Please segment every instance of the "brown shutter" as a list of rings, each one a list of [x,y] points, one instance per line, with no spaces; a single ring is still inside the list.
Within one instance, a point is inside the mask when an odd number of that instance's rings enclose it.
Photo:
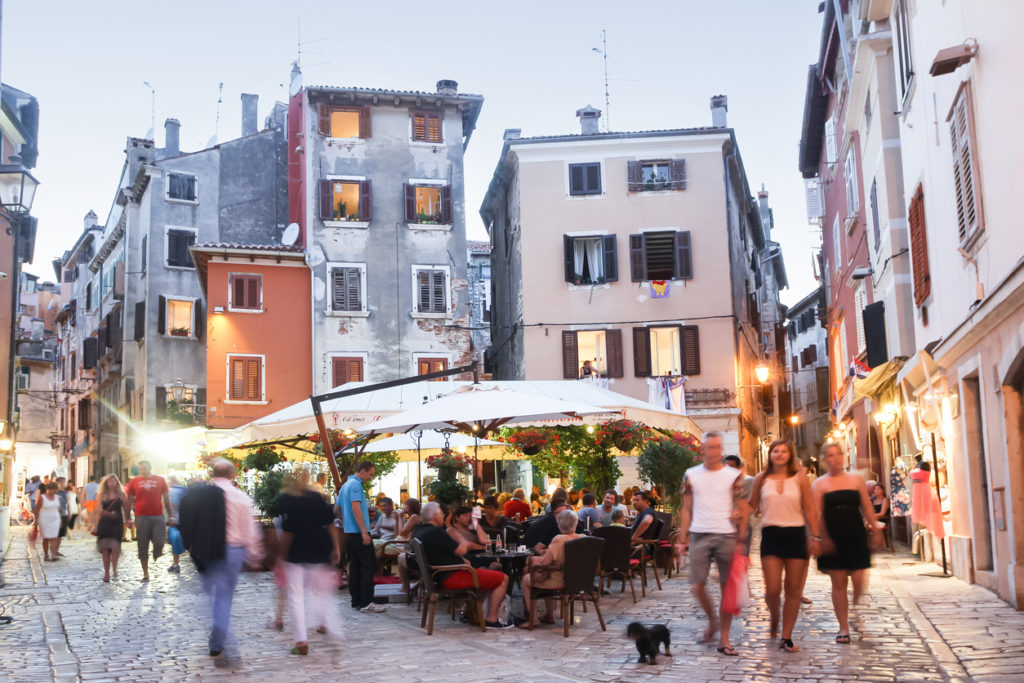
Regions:
[[[670,162],[670,169],[671,189],[676,190],[681,190],[686,189],[686,163],[685,159],[672,159]]]
[[[800,367],[807,367],[808,361],[807,348],[803,348],[800,353]]]
[[[620,329],[611,329],[606,331],[607,373],[609,377],[615,378],[624,376],[623,350],[622,334]]]
[[[830,395],[830,376],[829,372],[830,368],[826,365],[815,368],[817,400],[817,407],[820,412],[827,412],[830,408],[829,393]]]
[[[452,191],[450,184],[440,187],[441,211],[441,223],[445,225],[451,225],[453,220]]]
[[[204,300],[196,297],[193,301],[192,313],[193,311],[193,328],[192,333],[194,338],[198,340],[203,340],[206,330],[204,308]]]
[[[413,111],[410,113],[412,120],[412,139],[416,141],[427,141],[427,132],[426,117],[423,112]]]
[[[615,235],[604,235],[602,239],[604,266],[604,276],[605,282],[614,282],[618,280],[617,256],[617,239]]]
[[[447,311],[446,300],[445,272],[442,270],[431,271],[431,312],[440,313],[444,313]]]
[[[443,142],[442,125],[442,118],[440,114],[427,114],[427,140],[430,142],[439,143]]]
[[[569,169],[570,171],[570,195],[584,194],[585,190],[585,164],[572,164]]]
[[[567,235],[563,235],[564,267],[564,273],[565,281],[570,283],[574,282],[575,271],[573,238]]]
[[[675,276],[679,279],[692,279],[692,262],[691,235],[690,231],[679,231],[675,233],[675,247],[676,251],[675,268]]]
[[[230,376],[229,397],[233,400],[243,400],[245,395],[245,381],[244,383],[245,358],[231,358],[229,363],[230,369]]]
[[[244,276],[236,274],[230,274],[229,279],[230,283],[229,288],[229,307],[234,308],[246,308],[246,286]]]
[[[367,106],[361,108],[359,112],[359,137],[362,139],[366,139],[370,138],[372,133],[371,128],[371,108]]]
[[[166,417],[167,399],[167,390],[163,385],[155,387],[155,411],[157,419],[161,419]]]
[[[636,377],[649,377],[652,372],[650,354],[650,332],[648,327],[633,327],[634,373]]]
[[[700,360],[699,337],[699,328],[695,325],[687,325],[679,327],[681,352],[681,374],[686,376],[697,375],[701,374]]]
[[[330,124],[331,114],[330,107],[322,103],[318,105],[318,129],[320,134],[326,136],[331,136]]]
[[[795,354],[791,358],[791,366],[790,364],[791,369],[795,371],[800,369],[798,358]]]
[[[430,312],[430,271],[420,269],[417,273],[417,312],[424,313]]]
[[[158,300],[158,309],[157,332],[160,334],[165,334],[166,330],[166,297],[163,295],[159,295]]]
[[[647,280],[646,265],[644,255],[644,238],[643,234],[629,235],[630,255],[631,281],[636,282]]]
[[[245,390],[246,400],[257,401],[262,400],[262,362],[260,358],[247,358],[245,366]]]
[[[405,203],[405,219],[407,223],[413,223],[417,222],[416,202],[416,189],[415,185],[403,184]]]
[[[261,302],[262,276],[250,276],[247,280],[246,284],[247,304],[247,308],[258,309],[262,309]]]
[[[579,379],[578,345],[577,334],[575,331],[562,331],[563,379]]]
[[[913,276],[913,287],[915,304],[920,307],[930,294],[930,272],[927,245],[926,226],[923,199],[923,188],[919,185],[909,207],[908,220],[910,231],[910,242]]]
[[[817,345],[813,345],[808,348],[808,360],[811,365],[817,362]]]
[[[360,182],[360,189],[359,212],[361,221],[368,222],[373,219],[372,192],[371,180],[364,180]]]
[[[627,190],[631,192],[642,191],[642,165],[640,161],[627,161]]]
[[[332,220],[334,211],[333,198],[333,181],[322,178],[319,182],[319,198],[320,218],[323,220]]]
[[[99,340],[95,337],[88,337],[82,341],[83,358],[82,365],[83,369],[90,369],[96,367],[97,360],[99,355],[98,349],[99,345]]]

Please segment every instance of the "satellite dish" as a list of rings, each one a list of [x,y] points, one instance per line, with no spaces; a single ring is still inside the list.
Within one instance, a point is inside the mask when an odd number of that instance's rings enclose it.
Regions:
[[[284,231],[282,236],[281,241],[284,246],[290,246],[294,245],[299,236],[300,229],[298,224],[293,222],[288,225]]]

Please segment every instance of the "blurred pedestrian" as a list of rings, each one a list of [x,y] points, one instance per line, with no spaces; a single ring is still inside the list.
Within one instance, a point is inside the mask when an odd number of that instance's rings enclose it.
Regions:
[[[122,539],[124,531],[124,520],[128,515],[127,499],[120,482],[115,475],[109,474],[100,482],[97,492],[97,517],[95,527],[97,538],[97,546],[103,558],[104,573],[103,582],[110,582],[111,569],[116,580]]]
[[[68,484],[66,488],[66,501],[68,508],[68,521],[66,529],[66,537],[69,541],[72,540],[72,532],[75,524],[79,516],[79,507],[76,490],[74,484]]]
[[[93,474],[83,488],[83,517],[87,530],[92,531],[95,527],[96,523],[97,495],[100,488],[97,475]]]
[[[376,569],[376,564],[370,531],[369,511],[363,483],[372,480],[375,474],[375,467],[372,461],[364,460],[357,465],[355,474],[351,474],[340,490],[337,503],[342,513],[343,525],[349,562],[349,589],[352,607],[366,613],[384,613],[387,609],[374,603],[374,576]]]
[[[57,487],[57,493],[60,503],[60,512],[61,518],[60,527],[56,543],[56,547],[53,551],[56,557],[63,558],[64,554],[60,552],[59,548],[63,539],[67,534],[67,526],[69,519],[67,496],[67,481],[65,477],[59,477],[56,479]]]
[[[164,515],[165,510],[173,518],[172,510],[168,495],[168,486],[163,478],[152,473],[152,465],[144,460],[138,463],[140,475],[130,481],[127,488],[129,512],[134,511],[134,522],[137,532],[137,550],[143,573],[142,582],[149,582],[148,561],[149,547],[152,543],[152,553],[154,562],[162,556],[165,541],[167,520]]]
[[[56,551],[59,541],[59,534],[61,526],[60,499],[57,493],[57,482],[49,482],[41,495],[38,495],[34,510],[35,516],[34,533],[42,535],[42,546],[44,554],[44,561],[52,562],[58,560]]]
[[[180,557],[185,551],[178,524],[181,501],[187,491],[186,487],[182,485],[176,476],[172,475],[168,477],[168,500],[170,504],[168,524],[168,541],[171,547],[172,557],[172,565],[167,569],[170,573],[180,573]]]

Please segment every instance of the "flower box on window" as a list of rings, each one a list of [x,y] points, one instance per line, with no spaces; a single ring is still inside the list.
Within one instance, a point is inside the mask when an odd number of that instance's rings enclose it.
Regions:
[[[185,337],[189,337],[191,333],[188,327],[172,327],[169,331],[170,336]]]

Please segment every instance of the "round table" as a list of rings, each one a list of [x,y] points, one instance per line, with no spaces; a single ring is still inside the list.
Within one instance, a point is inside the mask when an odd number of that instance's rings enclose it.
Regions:
[[[531,551],[517,551],[497,553],[495,552],[481,552],[474,555],[476,557],[501,563],[503,571],[508,575],[510,579],[507,590],[511,595],[513,585],[520,582],[528,558],[535,554]]]

